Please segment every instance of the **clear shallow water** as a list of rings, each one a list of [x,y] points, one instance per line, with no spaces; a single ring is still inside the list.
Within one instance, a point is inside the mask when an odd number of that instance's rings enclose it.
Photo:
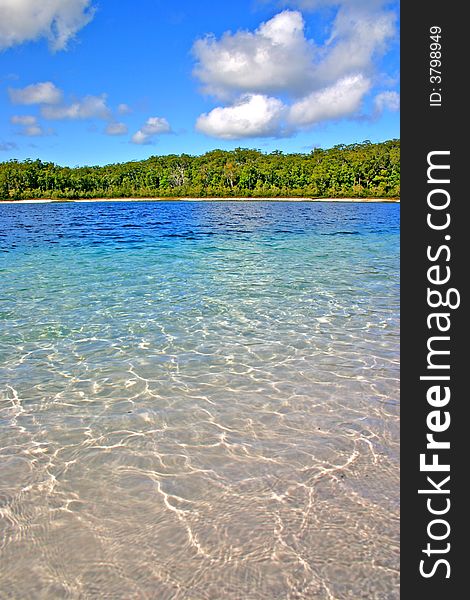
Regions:
[[[0,307],[0,597],[7,598],[244,600],[291,599],[398,599],[398,358],[398,262],[399,206],[388,204],[146,202],[0,205],[1,280]]]

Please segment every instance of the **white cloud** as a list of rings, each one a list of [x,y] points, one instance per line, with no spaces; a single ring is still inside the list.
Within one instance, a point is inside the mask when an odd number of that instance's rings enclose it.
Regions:
[[[198,118],[195,128],[206,134],[227,139],[257,136],[285,135],[324,121],[356,116],[365,95],[370,92],[377,77],[376,69],[378,57],[385,52],[395,33],[396,14],[386,9],[387,0],[291,0],[283,4],[313,10],[324,10],[319,17],[328,19],[327,39],[320,44],[306,37],[304,20],[299,10],[284,10],[252,31],[225,32],[218,40],[213,35],[196,41],[193,47],[196,63],[194,74],[202,82],[204,91],[225,102],[227,106],[220,106]],[[382,109],[393,105],[393,97],[384,97],[378,100]]]
[[[111,111],[107,104],[107,94],[89,95],[64,104],[62,91],[51,82],[42,82],[22,88],[8,88],[10,99],[13,104],[34,105],[40,105],[40,113],[43,118],[49,120],[83,120],[98,119],[109,122],[104,132],[108,135],[122,135],[128,132],[127,126],[123,123],[115,120]],[[10,119],[13,124],[21,125],[25,128],[20,132],[29,135],[40,135],[49,134],[51,130],[44,130],[37,123],[36,117],[30,116],[20,116],[16,115]],[[144,135],[148,136],[154,134],[152,128],[159,126],[151,120],[144,126],[145,130]],[[126,104],[120,104],[117,108],[117,113],[124,114],[131,112],[130,107]],[[32,128],[27,131],[26,126]]]
[[[279,99],[257,94],[246,94],[235,104],[225,107],[218,107],[206,114],[201,115],[196,122],[196,129],[207,135],[224,139],[238,139],[248,137],[278,137],[294,132],[299,129],[313,126],[321,122],[354,116],[360,108],[361,103],[371,86],[370,80],[361,74],[344,77],[334,84],[313,92],[295,102],[291,106],[287,106]]]
[[[371,86],[371,81],[361,74],[357,75],[344,77],[334,84],[321,90],[315,91],[291,106],[289,113],[289,122],[296,126],[311,126],[322,121],[338,119],[349,116],[357,112],[360,107],[362,99],[369,90]]]
[[[329,5],[338,7],[331,24],[328,38],[321,46],[305,37],[305,24],[300,11],[285,10],[262,24],[254,31],[225,32],[218,41],[213,35],[197,40],[192,48],[197,61],[194,72],[203,84],[205,92],[224,100],[232,99],[239,93],[267,93],[279,92],[297,97],[335,82],[342,77],[360,72],[368,73],[374,70],[374,59],[386,50],[387,45],[394,35],[396,15],[383,9],[379,0],[322,0],[310,3],[313,8]]]
[[[249,94],[244,96],[234,105],[226,107],[218,107],[206,114],[202,114],[198,119],[196,125],[197,130],[207,135],[224,139],[237,139],[247,137],[266,137],[282,135],[281,126],[281,120],[285,110],[283,103],[278,99],[258,94]]]
[[[400,106],[400,98],[398,93],[393,91],[386,91],[378,94],[374,99],[374,106],[377,115],[381,114],[385,110],[394,111],[398,111]]]
[[[105,133],[109,135],[119,135],[127,133],[127,126],[123,123],[114,121],[112,112],[107,104],[107,94],[88,95],[67,104],[63,103],[63,92],[51,82],[42,82],[22,88],[9,88],[8,91],[12,104],[30,105],[37,104],[41,105],[40,112],[42,117],[48,120],[75,120],[98,119],[109,121]],[[118,114],[125,114],[132,111],[127,104],[120,104],[117,108]],[[23,124],[19,120],[14,124]],[[15,116],[14,119],[20,119],[24,118]],[[26,117],[31,119],[36,117]]]
[[[361,2],[353,3],[351,2],[340,8],[333,23],[331,34],[329,38],[322,49],[322,57],[317,66],[315,73],[315,77],[318,82],[326,83],[334,81],[345,75],[357,72],[364,72],[371,73],[374,69],[374,58],[381,55],[385,51],[388,44],[395,34],[395,14],[391,12],[368,10],[364,10]]]
[[[18,133],[29,137],[36,137],[41,136],[50,135],[54,132],[50,129],[44,129],[38,122],[36,116],[30,115],[14,115],[9,119],[12,124],[20,126]]]
[[[142,127],[132,136],[131,141],[136,144],[148,144],[152,143],[154,137],[159,134],[171,133],[170,125],[166,119],[161,117],[150,117]]]
[[[55,51],[66,48],[68,41],[82,28],[92,20],[94,11],[90,0],[0,0],[0,50],[25,42],[44,38],[48,40],[50,48]]]
[[[102,94],[98,96],[88,95],[82,99],[76,101],[69,105],[49,106],[42,106],[41,113],[43,117],[49,120],[61,120],[68,119],[72,120],[95,119],[109,120],[111,117],[111,112],[106,103],[106,94]]]
[[[62,93],[60,89],[55,86],[52,82],[42,82],[29,85],[23,88],[9,88],[8,91],[12,104],[21,104],[25,105],[38,104],[58,104],[62,99]]]
[[[288,90],[294,93],[304,91],[308,80],[312,73],[314,45],[304,37],[304,22],[301,14],[297,11],[285,10],[261,25],[254,32],[242,31],[234,33],[227,32],[218,40],[211,36],[196,41],[192,49],[197,61],[194,73],[202,82],[206,92],[223,99],[229,98],[238,92],[246,92],[255,93]]]
[[[130,114],[132,111],[131,107],[127,104],[126,103],[122,103],[118,105],[117,110],[118,114],[123,115]]]
[[[136,144],[147,144],[151,143],[150,137],[142,132],[143,131],[139,130],[132,136],[131,141]]]
[[[123,135],[127,133],[128,131],[127,125],[121,122],[112,122],[107,125],[105,132],[108,135],[116,136],[117,135]]]

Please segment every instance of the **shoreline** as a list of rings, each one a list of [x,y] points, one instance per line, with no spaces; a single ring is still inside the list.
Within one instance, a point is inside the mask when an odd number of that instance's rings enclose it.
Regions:
[[[52,199],[48,198],[40,199],[0,200],[0,204],[32,204],[55,203],[82,203],[105,202],[314,202],[336,202],[359,203],[400,203],[400,198],[320,198],[304,197],[300,198],[284,197],[239,197],[201,198],[179,197],[171,198],[159,197],[151,198],[153,197],[137,198],[132,197],[130,198],[104,198]]]

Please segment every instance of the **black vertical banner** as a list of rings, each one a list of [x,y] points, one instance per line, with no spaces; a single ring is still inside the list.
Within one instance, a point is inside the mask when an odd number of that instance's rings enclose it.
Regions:
[[[464,513],[468,501],[465,488],[467,470],[464,466],[468,455],[467,407],[469,400],[463,389],[468,323],[467,306],[469,274],[467,240],[470,234],[466,220],[470,199],[463,189],[464,177],[470,170],[464,163],[466,156],[463,145],[468,127],[468,105],[463,105],[468,76],[466,39],[468,27],[457,3],[430,0],[424,3],[401,2],[401,147],[402,181],[401,204],[401,406],[401,599],[465,598],[466,580],[469,569],[464,548],[468,527]]]

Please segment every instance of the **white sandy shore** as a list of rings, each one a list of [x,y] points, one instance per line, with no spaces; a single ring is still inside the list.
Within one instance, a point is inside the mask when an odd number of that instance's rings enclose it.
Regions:
[[[274,198],[264,197],[257,198],[237,197],[209,198],[190,198],[183,197],[179,198],[104,198],[82,199],[33,199],[0,201],[0,203],[17,204],[30,204],[60,202],[77,202],[81,203],[88,202],[120,202],[171,201],[176,202],[181,201],[194,202],[198,201],[207,202],[225,201],[256,202],[264,201],[265,202],[339,202],[362,203],[378,203],[382,202],[393,203],[399,203],[400,199],[390,198],[313,198],[309,197],[303,198],[282,198],[278,197]]]

